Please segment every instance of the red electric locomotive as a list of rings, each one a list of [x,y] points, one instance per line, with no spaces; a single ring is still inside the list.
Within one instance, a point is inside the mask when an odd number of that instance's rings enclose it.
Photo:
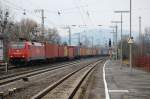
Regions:
[[[22,62],[20,63],[24,62],[22,63],[29,62],[35,60],[44,60],[45,58],[45,48],[44,44],[35,42],[24,41],[22,42],[12,42],[11,41],[9,50],[8,54],[9,60],[10,62],[15,64],[19,62],[19,63]]]

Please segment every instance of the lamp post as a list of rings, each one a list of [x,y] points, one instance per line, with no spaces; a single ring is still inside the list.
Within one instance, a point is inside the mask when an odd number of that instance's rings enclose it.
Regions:
[[[118,51],[117,42],[118,38],[117,40],[118,36],[118,27],[117,23],[123,23],[120,21],[112,21],[112,23],[116,23],[116,42],[117,54],[117,60],[118,58]]]
[[[120,53],[121,65],[121,69],[122,67],[122,59],[123,55],[122,50],[123,50],[122,37],[122,29],[123,17],[122,18],[123,13],[129,13],[131,11],[114,11],[114,13],[120,13],[121,15],[121,23],[120,21],[121,25],[121,46]]]
[[[115,46],[115,30],[114,27],[112,32],[109,32],[113,34],[113,43],[112,52],[113,54],[113,50]]]
[[[116,56],[116,60],[118,59],[117,55],[118,57],[117,52],[117,37],[118,27],[116,23],[116,26],[110,26],[111,29],[112,27],[114,31],[114,27],[115,29],[116,30],[111,33],[115,33],[115,41],[114,39],[115,45],[114,43],[115,47]]]
[[[130,35],[129,39],[132,40],[133,38],[132,37],[132,33],[131,35],[132,31],[132,0],[130,0]],[[132,43],[129,43],[129,44],[130,49],[129,47],[130,51],[129,49],[130,56],[129,54],[130,58],[130,69],[132,73]]]
[[[115,34],[114,36],[115,32],[114,27],[112,32],[109,32],[113,34],[113,43],[112,43],[114,47],[115,38]]]

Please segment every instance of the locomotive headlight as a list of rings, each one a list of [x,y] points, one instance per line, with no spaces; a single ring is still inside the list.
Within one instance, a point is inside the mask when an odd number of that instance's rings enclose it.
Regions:
[[[14,56],[9,56],[12,58]]]
[[[24,58],[26,56],[23,55],[22,57]]]

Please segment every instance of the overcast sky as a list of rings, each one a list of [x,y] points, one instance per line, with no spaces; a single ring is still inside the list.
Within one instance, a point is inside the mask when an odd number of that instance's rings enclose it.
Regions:
[[[58,27],[62,25],[73,25],[71,24],[80,25],[85,25],[85,24],[89,26],[104,25],[100,28],[106,28],[112,25],[111,21],[116,20],[120,20],[120,14],[115,14],[114,11],[117,10],[129,10],[129,6],[130,0],[0,0],[3,5],[7,8],[10,8],[15,18],[15,20],[19,20],[22,18],[26,18],[28,17],[33,19],[40,23],[41,21],[40,17],[40,13],[35,13],[34,10],[37,9],[44,9],[45,11],[45,25],[48,27]],[[142,15],[142,28],[150,26],[150,0],[132,0],[133,13],[132,14],[132,26],[133,31],[138,31],[138,17]],[[129,30],[129,14],[124,14],[123,20],[124,22],[123,26],[124,30]],[[26,9],[26,15],[23,15],[23,9]],[[61,14],[60,17],[57,13],[59,9]]]

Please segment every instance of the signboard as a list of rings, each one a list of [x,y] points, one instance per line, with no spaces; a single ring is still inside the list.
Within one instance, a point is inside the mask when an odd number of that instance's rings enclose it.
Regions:
[[[3,56],[3,40],[0,40],[0,61],[3,61],[4,57]]]
[[[133,38],[132,37],[128,39],[128,43],[131,44],[135,43],[134,42]]]

